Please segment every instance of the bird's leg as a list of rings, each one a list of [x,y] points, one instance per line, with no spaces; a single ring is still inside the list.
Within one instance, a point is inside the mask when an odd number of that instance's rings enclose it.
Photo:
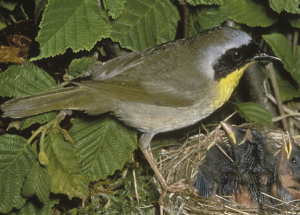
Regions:
[[[177,192],[182,191],[188,189],[190,189],[196,192],[198,192],[199,191],[195,188],[187,184],[183,184],[177,183],[170,185],[168,185],[161,172],[156,164],[151,152],[150,145],[151,140],[155,134],[156,133],[145,133],[141,136],[140,141],[140,147],[145,156],[149,163],[151,167],[154,171],[164,190],[166,191],[173,192]]]

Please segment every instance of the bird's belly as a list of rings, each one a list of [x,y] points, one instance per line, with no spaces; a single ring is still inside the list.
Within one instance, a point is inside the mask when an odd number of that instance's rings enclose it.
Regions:
[[[163,106],[159,106],[126,102],[123,101],[117,106],[118,108],[114,110],[114,114],[121,120],[126,124],[139,130],[143,132],[152,132],[157,133],[170,131],[178,129],[194,124],[204,118],[211,114],[213,110],[212,106],[206,105],[204,109],[201,105],[190,108],[181,109]]]

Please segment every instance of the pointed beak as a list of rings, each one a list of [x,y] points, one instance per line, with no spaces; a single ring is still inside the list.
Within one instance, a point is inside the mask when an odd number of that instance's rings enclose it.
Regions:
[[[220,132],[218,128],[216,128],[215,133],[214,139],[212,143],[208,145],[210,146],[207,147],[207,151],[213,146],[216,144],[222,144],[222,137]]]
[[[265,53],[262,53],[258,54],[251,59],[250,61],[254,61],[265,60],[276,60],[280,61],[283,59],[273,56],[269,55]]]
[[[233,126],[231,126],[227,123],[220,121],[222,122],[220,122],[223,128],[227,134],[229,142],[231,146],[234,146],[236,143],[235,133],[232,127]]]
[[[242,142],[237,145],[239,145],[244,144],[246,141],[253,142],[254,139],[252,133],[250,129],[247,129],[245,136],[243,140],[244,141],[240,141]]]

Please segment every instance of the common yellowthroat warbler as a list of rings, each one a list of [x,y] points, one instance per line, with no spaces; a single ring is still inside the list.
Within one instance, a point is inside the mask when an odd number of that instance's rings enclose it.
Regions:
[[[13,99],[1,105],[5,117],[20,118],[38,114],[54,110],[67,109],[81,110],[91,115],[97,115],[107,112],[111,112],[126,124],[143,132],[139,141],[140,147],[159,179],[164,189],[170,191],[176,191],[188,188],[188,186],[183,184],[168,185],[158,168],[152,156],[150,149],[151,140],[155,134],[179,129],[194,124],[209,115],[226,102],[237,85],[246,68],[255,61],[264,59],[279,60],[281,59],[270,56],[261,52],[258,44],[254,42],[248,34],[240,30],[224,27],[218,27],[198,34],[191,38],[178,40],[143,50],[134,52],[108,61],[101,65],[97,65],[73,81],[73,86],[62,89],[25,97]]]

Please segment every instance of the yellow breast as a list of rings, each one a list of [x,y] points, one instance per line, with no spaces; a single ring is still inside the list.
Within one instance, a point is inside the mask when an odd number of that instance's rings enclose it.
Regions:
[[[240,69],[238,69],[220,80],[220,81],[217,88],[216,95],[213,105],[213,108],[217,109],[218,108],[224,104],[227,101],[238,84],[240,79],[242,76],[244,72],[248,67],[248,66],[252,64],[254,62],[250,62]]]

